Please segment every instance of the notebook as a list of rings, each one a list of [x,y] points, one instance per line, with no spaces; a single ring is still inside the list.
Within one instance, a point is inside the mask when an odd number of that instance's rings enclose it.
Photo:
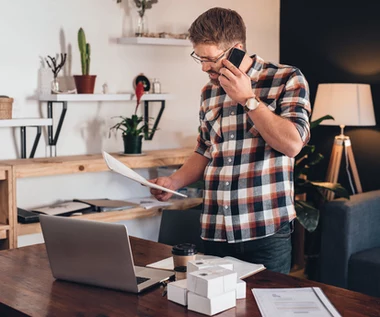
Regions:
[[[262,264],[257,264],[246,262],[230,256],[227,256],[222,258],[229,261],[233,264],[234,270],[237,274],[238,278],[243,279],[248,277],[261,271],[265,269],[265,266]],[[160,269],[165,270],[174,270],[173,256],[147,265],[147,267]],[[221,257],[208,255],[196,254],[196,260],[216,259]]]
[[[36,212],[48,215],[52,215],[67,216],[77,212],[91,211],[91,206],[87,204],[81,202],[77,202],[70,201],[66,202],[63,202],[48,206],[36,208],[33,208],[32,212]]]
[[[40,222],[52,273],[54,278],[69,281],[129,292],[138,293],[173,276],[173,272],[134,266],[132,251],[126,226],[118,223],[107,223],[80,219],[40,215]]]

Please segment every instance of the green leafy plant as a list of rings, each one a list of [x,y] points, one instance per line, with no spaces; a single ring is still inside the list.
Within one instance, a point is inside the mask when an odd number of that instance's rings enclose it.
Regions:
[[[138,82],[136,86],[135,92],[136,98],[136,105],[134,114],[130,117],[118,116],[112,118],[119,118],[122,120],[110,128],[110,133],[113,129],[114,131],[121,130],[123,136],[138,136],[146,134],[153,131],[153,129],[150,129],[148,123],[145,123],[143,117],[137,115],[138,107],[139,107],[141,98],[144,93],[144,87],[142,82]]]
[[[81,57],[81,61],[82,75],[89,75],[90,71],[90,62],[91,48],[90,44],[86,42],[86,39],[84,31],[81,27],[78,32],[78,44],[80,52]]]
[[[323,160],[323,154],[316,152],[315,145],[306,145],[296,157],[295,160],[296,161],[294,169],[294,184],[296,197],[305,194],[307,199],[295,199],[295,207],[298,221],[300,222],[302,226],[310,232],[312,232],[318,227],[320,212],[318,206],[326,201],[326,191],[333,191],[337,196],[349,199],[349,195],[346,189],[338,183],[315,181],[309,180],[308,177],[309,173],[312,168]],[[314,121],[310,125],[311,129],[316,128],[323,120],[334,120],[333,116],[327,115]]]
[[[139,12],[140,17],[143,17],[145,13],[145,10],[148,9],[152,8],[152,4],[158,3],[158,0],[134,0],[135,3],[137,7],[137,8],[141,9],[137,12]],[[117,0],[117,3],[121,3],[122,0]]]

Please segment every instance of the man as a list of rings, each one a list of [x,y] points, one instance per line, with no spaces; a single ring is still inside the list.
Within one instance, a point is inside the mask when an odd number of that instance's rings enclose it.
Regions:
[[[302,73],[295,67],[268,63],[256,55],[245,55],[238,69],[226,58],[233,47],[244,50],[246,43],[246,29],[243,21],[239,14],[232,10],[220,8],[212,8],[201,15],[194,21],[189,30],[194,51],[191,55],[202,67],[202,71],[209,73],[210,82],[202,89],[200,112],[200,130],[195,151],[183,166],[170,177],[161,177],[151,181],[157,184],[175,190],[197,181],[203,177],[205,181],[204,200],[204,209],[201,219],[202,235],[206,254],[222,256],[233,256],[246,261],[263,264],[270,270],[285,273],[289,273],[291,261],[291,222],[296,216],[294,206],[293,174],[294,158],[308,141],[310,136],[309,118],[310,110],[308,84]],[[152,189],[151,193],[159,200],[165,201],[170,198],[172,194]]]

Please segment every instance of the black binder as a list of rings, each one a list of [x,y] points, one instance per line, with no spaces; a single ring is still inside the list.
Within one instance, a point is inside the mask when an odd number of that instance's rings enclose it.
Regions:
[[[21,208],[17,208],[18,216],[18,222],[21,223],[27,224],[28,223],[34,223],[39,222],[39,214],[31,211],[26,210]]]

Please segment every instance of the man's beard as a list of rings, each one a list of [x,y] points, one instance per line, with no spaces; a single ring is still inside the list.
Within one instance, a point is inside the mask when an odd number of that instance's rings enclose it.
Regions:
[[[220,86],[220,83],[218,79],[213,79],[209,77],[211,83],[214,85]],[[219,76],[219,72],[211,70],[212,71],[207,71],[208,74],[218,74]]]

